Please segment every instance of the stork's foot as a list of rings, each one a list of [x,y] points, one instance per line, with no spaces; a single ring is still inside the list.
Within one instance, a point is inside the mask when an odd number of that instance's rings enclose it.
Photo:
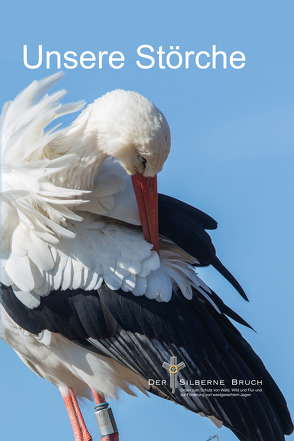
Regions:
[[[71,389],[68,394],[61,393],[69,416],[69,417],[75,437],[75,441],[92,441],[92,438],[87,429],[74,392]]]

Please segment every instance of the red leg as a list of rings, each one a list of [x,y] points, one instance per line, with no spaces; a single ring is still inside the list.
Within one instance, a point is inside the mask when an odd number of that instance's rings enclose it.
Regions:
[[[96,405],[100,404],[105,402],[105,396],[102,394],[97,393],[93,388],[92,391],[92,392]],[[119,441],[119,436],[118,432],[108,435],[105,435],[101,437],[100,441]]]
[[[119,435],[117,431],[116,433],[114,433],[110,435],[106,435],[101,437],[100,441],[119,441]]]
[[[80,409],[75,395],[73,391],[71,389],[70,394],[75,411],[76,414],[78,419],[79,425],[81,429],[82,433],[82,437],[83,441],[92,441],[92,438],[88,431],[85,423]]]
[[[67,410],[72,427],[74,433],[75,439],[75,441],[83,441],[83,438],[82,433],[76,413],[72,400],[70,393],[66,395],[62,394],[63,399]]]
[[[67,393],[62,393],[62,395],[69,417],[75,437],[75,441],[92,441],[92,438],[87,429],[83,418],[74,392],[71,390]]]
[[[97,405],[102,403],[105,402],[105,396],[103,394],[99,394],[93,389],[92,388],[92,392],[94,399],[94,400],[96,404]]]

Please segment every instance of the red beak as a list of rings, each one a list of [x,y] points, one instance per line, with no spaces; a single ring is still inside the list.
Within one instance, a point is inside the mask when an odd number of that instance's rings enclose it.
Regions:
[[[132,181],[136,198],[143,230],[145,240],[154,245],[154,249],[159,255],[159,241],[158,218],[158,205],[157,182],[157,176],[153,177],[144,177],[143,174],[138,173],[137,175],[132,176]]]

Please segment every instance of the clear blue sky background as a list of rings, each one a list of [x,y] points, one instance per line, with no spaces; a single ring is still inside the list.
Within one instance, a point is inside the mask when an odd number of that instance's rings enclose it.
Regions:
[[[160,191],[182,199],[211,214],[219,223],[219,229],[212,234],[219,256],[241,282],[251,301],[247,305],[221,277],[209,270],[201,271],[203,277],[228,304],[253,325],[257,333],[242,329],[243,334],[261,357],[287,398],[290,409],[294,412],[293,385],[293,262],[293,195],[294,123],[293,100],[294,55],[293,50],[293,25],[294,7],[292,1],[226,1],[188,2],[159,1],[137,2],[60,1],[40,2],[29,0],[20,3],[13,0],[1,6],[1,102],[11,99],[31,81],[56,71],[43,68],[29,71],[22,63],[22,46],[27,43],[31,49],[42,43],[47,50],[74,51],[122,50],[127,58],[125,68],[116,71],[109,68],[86,70],[81,68],[69,71],[60,85],[69,91],[67,100],[85,99],[88,103],[105,92],[117,88],[133,89],[150,98],[165,114],[172,131],[172,151],[159,180]],[[1,429],[0,438],[7,441],[32,440],[74,440],[62,399],[55,388],[28,370],[8,346],[1,342]],[[221,441],[235,441],[235,436],[225,429],[218,430],[208,421],[164,400],[141,396],[137,399],[122,394],[118,402],[112,404],[123,441],[167,440],[172,441],[205,441],[217,432]],[[246,54],[246,67],[242,70],[199,70],[195,68],[174,70],[139,70],[135,63],[136,49],[141,44],[162,45],[167,49],[172,45],[179,45],[181,50],[211,50],[212,43],[228,53],[239,49]],[[86,403],[85,416],[94,440],[99,437],[91,405]]]

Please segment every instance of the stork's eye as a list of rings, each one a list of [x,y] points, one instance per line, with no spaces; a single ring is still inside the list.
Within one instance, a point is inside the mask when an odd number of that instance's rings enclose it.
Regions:
[[[145,158],[139,154],[138,155],[139,159],[143,164],[144,168],[146,168],[146,164],[147,162],[146,158]]]

